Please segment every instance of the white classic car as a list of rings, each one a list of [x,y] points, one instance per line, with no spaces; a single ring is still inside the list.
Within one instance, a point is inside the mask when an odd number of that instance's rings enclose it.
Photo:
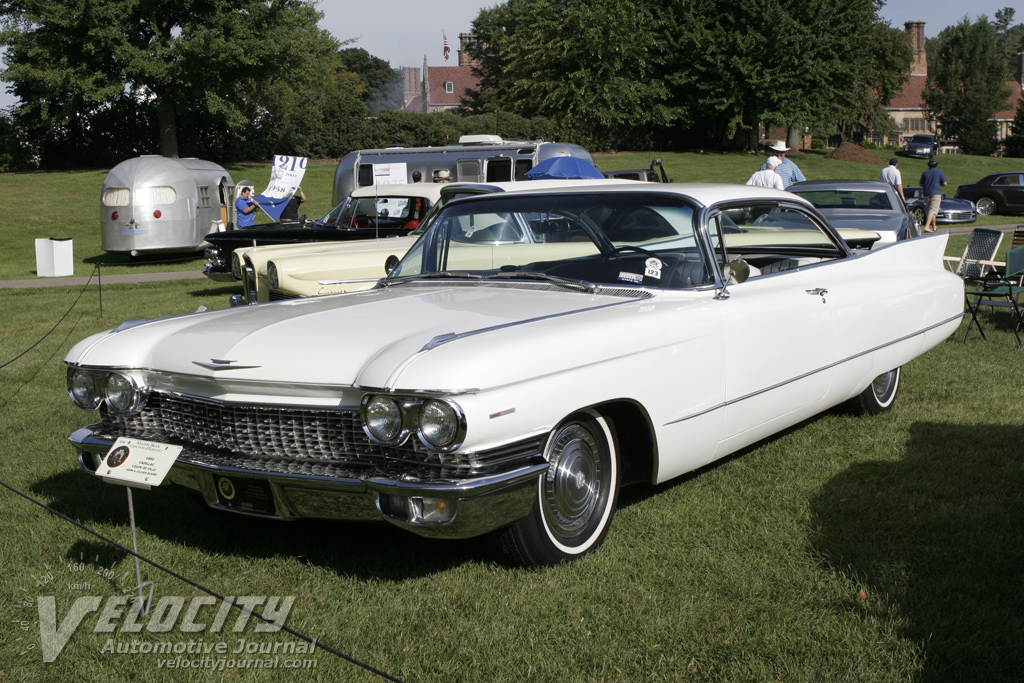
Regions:
[[[963,282],[943,268],[945,233],[856,254],[809,203],[789,193],[739,185],[626,184],[478,196],[449,201],[393,271],[371,290],[220,310],[125,325],[79,342],[66,357],[70,398],[100,420],[71,434],[82,468],[100,476],[118,436],[182,447],[167,479],[196,490],[213,508],[283,519],[383,520],[422,535],[452,538],[494,534],[512,561],[535,566],[575,559],[599,546],[611,525],[621,484],[665,481],[718,459],[840,403],[862,413],[886,412],[897,398],[901,366],[941,342],[957,328],[963,314]],[[759,216],[774,212],[770,226],[757,225]],[[303,353],[281,353],[301,341]]]

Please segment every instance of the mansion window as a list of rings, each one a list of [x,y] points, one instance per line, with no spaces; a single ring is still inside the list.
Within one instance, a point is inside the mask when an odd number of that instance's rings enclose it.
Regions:
[[[446,81],[444,84],[445,93],[449,93],[449,94],[454,92],[454,83],[451,81]]]

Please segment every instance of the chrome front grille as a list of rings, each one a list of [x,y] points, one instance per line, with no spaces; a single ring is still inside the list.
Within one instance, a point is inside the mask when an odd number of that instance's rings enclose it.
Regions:
[[[372,443],[362,429],[358,411],[352,410],[227,404],[152,392],[142,413],[130,416],[113,415],[103,410],[103,428],[115,436],[127,436],[182,445],[185,449],[179,458],[199,463],[230,462],[232,467],[265,472],[289,472],[330,476],[383,476],[454,477],[488,473],[515,468],[540,452],[540,440],[535,440],[491,451],[472,454],[442,454],[427,449],[414,436],[398,447]]]

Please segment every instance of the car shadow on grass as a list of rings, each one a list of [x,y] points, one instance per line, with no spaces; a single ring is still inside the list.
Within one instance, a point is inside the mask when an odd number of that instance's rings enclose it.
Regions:
[[[857,463],[830,480],[813,503],[811,527],[814,551],[829,570],[864,588],[865,593],[835,607],[837,611],[866,610],[871,619],[897,624],[902,636],[918,644],[924,656],[916,681],[1017,681],[1024,666],[1024,592],[1020,581],[1024,557],[1024,426],[919,423],[912,426],[906,456],[899,461]]]
[[[495,560],[497,556],[485,539],[477,538],[453,540],[424,538],[382,522],[347,522],[327,520],[301,520],[294,522],[242,515],[208,508],[192,490],[166,484],[148,491],[134,490],[133,495],[136,524],[140,531],[178,545],[211,554],[257,559],[291,556],[345,575],[365,579],[406,580],[445,571],[465,562]],[[123,526],[123,531],[112,539],[126,545],[130,544],[127,497],[122,486],[108,484],[77,469],[59,473],[31,486],[33,494],[49,499],[55,510],[93,529],[100,525]],[[172,567],[187,576],[188,568]]]

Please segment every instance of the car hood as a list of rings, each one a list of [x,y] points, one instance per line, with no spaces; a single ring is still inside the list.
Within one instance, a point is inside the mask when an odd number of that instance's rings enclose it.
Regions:
[[[287,393],[293,385],[352,386],[461,391],[514,382],[528,365],[538,373],[552,363],[565,367],[592,364],[621,354],[622,317],[611,312],[621,307],[642,307],[648,313],[658,298],[585,293],[547,287],[448,284],[444,286],[407,284],[345,295],[329,296],[207,312],[141,323],[137,326],[97,334],[78,343],[65,357],[66,362],[88,366],[144,368],[160,372],[244,382],[280,383]],[[662,335],[636,335],[639,347],[664,345],[675,332]],[[673,295],[672,309],[711,299],[696,292],[681,292],[682,303]],[[486,353],[466,354],[467,344],[486,345]],[[580,323],[588,323],[586,343],[580,344]],[[543,334],[544,353],[529,353]],[[682,336],[700,336],[700,324]],[[631,345],[631,352],[644,350]]]
[[[876,231],[899,231],[904,225],[904,218],[903,214],[890,211],[885,212],[864,210],[852,211],[848,209],[820,209],[821,213],[827,218],[832,226],[838,228],[855,228]]]

